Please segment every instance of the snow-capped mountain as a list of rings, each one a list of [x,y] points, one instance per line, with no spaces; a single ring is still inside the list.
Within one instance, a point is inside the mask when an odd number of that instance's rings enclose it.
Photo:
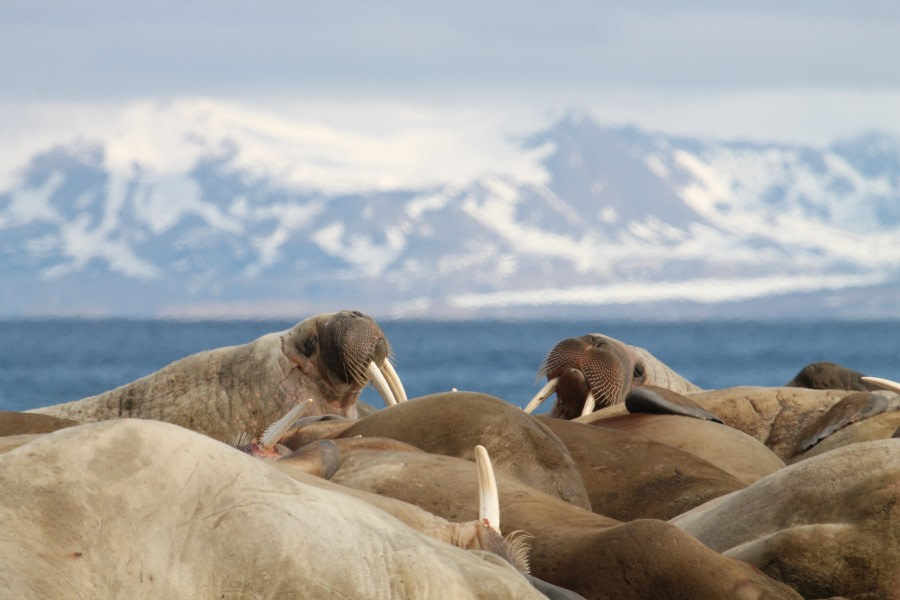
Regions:
[[[144,118],[114,134],[82,135],[59,140],[21,158],[0,190],[0,315],[87,314],[210,316],[241,315],[299,316],[312,311],[354,307],[376,315],[451,317],[490,315],[507,317],[567,314],[670,317],[683,316],[900,316],[900,139],[873,133],[821,147],[678,138],[627,127],[602,126],[590,117],[575,112],[512,144],[517,156],[482,166],[467,177],[395,177],[348,182],[347,175],[360,160],[378,172],[378,148],[341,158],[341,152],[295,150],[329,142],[327,133],[258,118],[240,120],[222,106],[206,103],[145,108]]]

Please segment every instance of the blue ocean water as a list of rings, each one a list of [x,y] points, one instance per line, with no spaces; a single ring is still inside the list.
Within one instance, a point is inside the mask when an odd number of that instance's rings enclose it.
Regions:
[[[900,321],[686,321],[682,322],[472,321],[448,322],[413,320],[381,321],[393,348],[396,367],[410,397],[456,388],[490,393],[523,407],[541,386],[535,375],[546,353],[562,338],[590,333],[602,333],[646,349],[704,389],[741,385],[780,385],[790,380],[804,365],[815,361],[830,360],[872,375],[900,379]],[[261,335],[291,327],[294,321],[225,321],[49,319],[0,321],[0,410],[21,410],[78,399],[117,387],[152,372],[177,359],[202,350],[249,342]],[[383,406],[376,392],[367,388],[362,399],[376,406]]]

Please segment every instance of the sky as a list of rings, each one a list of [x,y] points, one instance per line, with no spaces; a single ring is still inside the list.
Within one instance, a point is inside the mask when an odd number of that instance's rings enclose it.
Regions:
[[[491,172],[536,173],[537,157],[524,155],[519,140],[575,109],[606,125],[631,125],[668,134],[823,145],[870,130],[900,134],[900,3],[885,1],[760,1],[750,2],[590,1],[316,2],[273,0],[228,0],[136,1],[0,0],[0,191],[15,185],[29,156],[58,144],[100,143],[109,169],[127,177],[135,162],[159,174],[182,171],[203,149],[184,142],[202,128],[206,146],[239,139],[245,161],[262,163],[320,187],[351,189],[413,185],[433,180],[464,182],[480,175],[488,164]]]
[[[628,123],[674,133],[822,142],[870,128],[900,133],[900,4],[889,1],[705,1],[467,1],[312,2],[279,0],[87,1],[49,0],[1,0],[0,9],[0,99],[7,115],[0,124],[9,126],[24,107],[72,105],[109,106],[142,100],[196,97],[227,100],[272,109],[309,105],[318,119],[349,124],[359,121],[393,123],[379,115],[406,111],[432,119],[464,109],[537,120],[575,108],[586,110],[602,121]]]

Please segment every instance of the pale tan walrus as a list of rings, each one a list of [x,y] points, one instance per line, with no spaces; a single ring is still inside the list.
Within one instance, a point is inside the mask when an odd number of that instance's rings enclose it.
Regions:
[[[299,483],[264,462],[205,436],[168,423],[139,419],[125,419],[76,426],[45,435],[0,457],[0,596],[25,600],[101,598],[158,599],[238,598],[505,599],[543,599],[524,576],[493,554],[466,551],[421,534],[381,510],[348,495]]]
[[[310,317],[286,331],[268,334],[248,343],[201,352],[176,361],[156,372],[110,391],[84,399],[30,411],[85,423],[123,417],[137,417],[174,423],[224,441],[244,432],[258,433],[303,401],[312,399],[303,414],[314,415],[331,413],[353,418],[357,417],[357,400],[362,389],[371,381],[389,404],[407,399],[402,384],[390,362],[390,347],[384,334],[373,319],[357,311],[343,311]]]

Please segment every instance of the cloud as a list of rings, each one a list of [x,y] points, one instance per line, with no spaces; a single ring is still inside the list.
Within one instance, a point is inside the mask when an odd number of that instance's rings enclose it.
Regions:
[[[138,101],[121,104],[63,103],[36,104],[18,111],[26,117],[17,122],[8,116],[11,143],[0,149],[0,191],[14,186],[27,158],[54,146],[71,144],[80,139],[89,139],[103,148],[106,168],[113,174],[130,174],[136,166],[159,182],[182,180],[200,158],[211,154],[230,155],[231,165],[257,175],[275,174],[279,180],[302,188],[338,192],[465,183],[490,174],[504,174],[525,182],[544,183],[546,174],[539,162],[546,148],[523,150],[514,132],[504,127],[510,112],[463,107],[447,111],[398,103],[346,103],[339,111],[333,102],[309,102],[294,106],[263,106],[201,98],[186,98],[168,101]],[[536,120],[524,117],[517,127],[526,130]],[[341,115],[352,115],[365,112],[367,119],[351,118],[345,124]]]
[[[883,282],[886,278],[872,275],[858,276],[780,276],[751,279],[698,279],[679,282],[639,283],[622,283],[599,286],[518,290],[479,294],[462,294],[448,298],[448,306],[471,310],[489,308],[525,306],[576,305],[600,305],[657,302],[688,301],[703,303],[715,303],[744,300],[782,294],[874,286]]]
[[[823,87],[896,86],[899,10],[886,2],[858,4],[805,1],[787,3],[639,2],[488,2],[294,3],[283,0],[253,4],[235,1],[149,2],[118,3],[107,0],[79,3],[77,9],[61,1],[6,5],[0,31],[8,58],[0,66],[5,93],[111,96],[159,94],[235,94],[250,87],[280,94],[343,85],[360,92],[380,88],[470,88],[493,84],[521,86],[635,86],[661,89],[702,88],[707,90],[790,85]]]

